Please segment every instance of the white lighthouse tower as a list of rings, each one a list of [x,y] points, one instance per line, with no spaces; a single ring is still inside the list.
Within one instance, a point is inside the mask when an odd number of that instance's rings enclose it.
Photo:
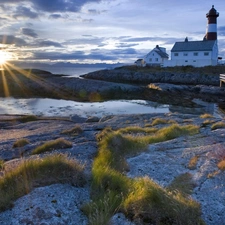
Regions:
[[[207,27],[206,32],[205,38],[203,39],[208,40],[217,40],[217,17],[219,17],[219,14],[214,7],[214,5],[212,5],[212,7],[206,15],[206,16],[208,19]]]

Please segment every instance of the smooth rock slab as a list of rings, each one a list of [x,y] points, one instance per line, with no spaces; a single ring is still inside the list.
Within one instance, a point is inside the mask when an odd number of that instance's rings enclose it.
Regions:
[[[70,185],[64,184],[56,184],[48,186],[37,188],[27,195],[22,197],[15,202],[13,208],[4,212],[0,213],[0,225],[30,225],[34,224],[57,225],[86,225],[88,222],[87,217],[81,212],[80,208],[84,203],[89,201],[89,190],[86,188],[76,188]]]

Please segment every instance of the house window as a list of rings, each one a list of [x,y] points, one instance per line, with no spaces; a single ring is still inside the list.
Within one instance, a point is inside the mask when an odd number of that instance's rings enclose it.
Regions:
[[[149,58],[149,62],[152,62],[152,58]]]
[[[174,53],[174,56],[178,56],[178,53]]]
[[[183,55],[186,56],[188,56],[188,53],[184,53]]]
[[[158,58],[155,58],[155,61],[158,62]]]
[[[198,52],[194,52],[194,56],[198,56]]]
[[[185,62],[188,62],[188,60],[185,60]]]
[[[209,52],[204,52],[204,56],[208,56],[209,54]]]
[[[193,60],[193,62],[196,62],[196,60]]]

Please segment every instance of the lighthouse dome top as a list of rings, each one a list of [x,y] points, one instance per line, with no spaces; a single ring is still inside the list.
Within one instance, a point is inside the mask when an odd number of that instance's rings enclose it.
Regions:
[[[206,15],[207,17],[211,16],[215,16],[218,17],[219,15],[219,14],[215,8],[214,9],[214,5],[212,5],[212,7]]]

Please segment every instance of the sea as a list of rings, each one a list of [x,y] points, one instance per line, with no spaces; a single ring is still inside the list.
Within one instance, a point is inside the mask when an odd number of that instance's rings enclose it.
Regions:
[[[75,77],[80,77],[78,76],[83,75],[92,72],[105,69],[110,69],[110,67],[62,67],[56,66],[58,67],[51,66],[49,67],[43,67],[38,69],[40,69],[48,71],[54,74],[60,74],[67,75]]]

